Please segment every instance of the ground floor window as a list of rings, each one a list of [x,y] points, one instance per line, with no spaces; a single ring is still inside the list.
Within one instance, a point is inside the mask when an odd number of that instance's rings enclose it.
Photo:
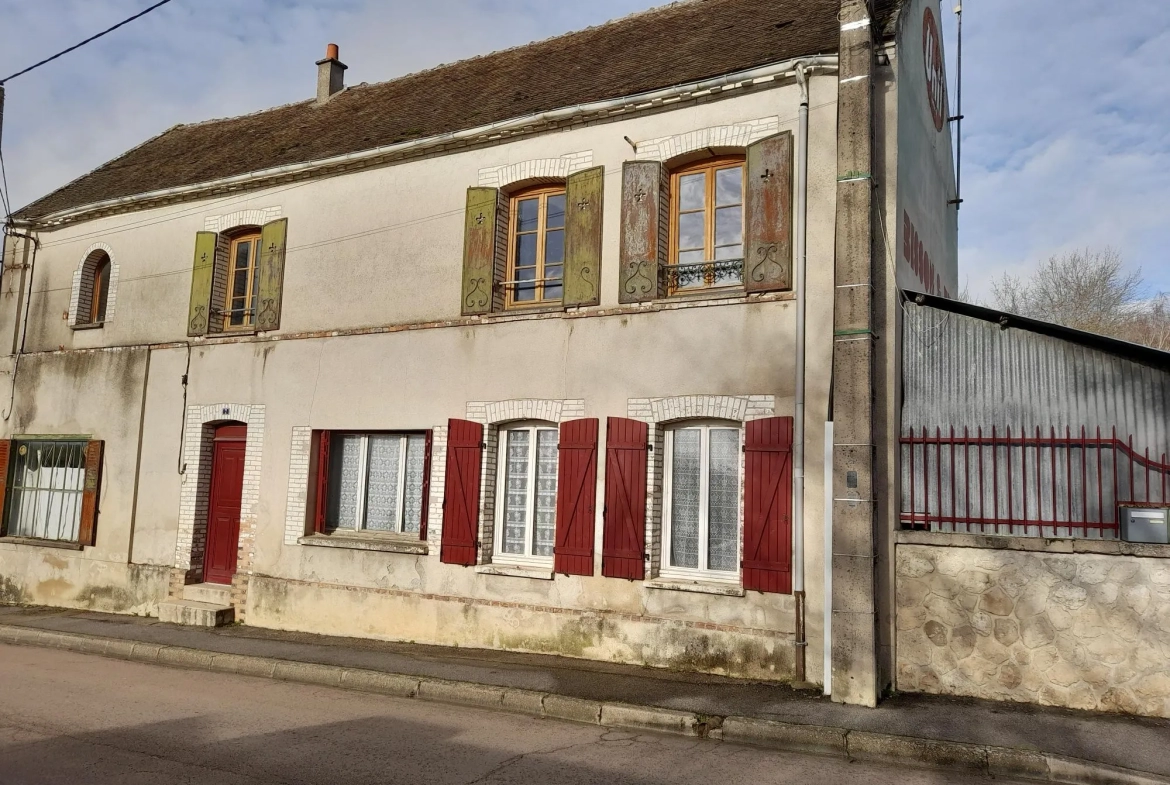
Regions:
[[[6,515],[8,536],[25,537],[70,542],[78,541],[85,485],[87,440],[17,440],[12,443],[11,470]]]
[[[552,561],[555,536],[559,431],[556,427],[530,424],[501,427],[499,434],[500,453],[495,540],[495,560],[501,562],[548,564]]]
[[[419,534],[424,517],[424,498],[426,455],[426,436],[422,433],[352,433],[334,432],[329,434],[327,495],[325,531],[360,531]]]
[[[721,424],[707,423],[671,428],[666,433],[662,564],[660,574],[666,577],[698,577],[717,580],[736,580],[738,576],[738,546],[740,522],[740,428]]]

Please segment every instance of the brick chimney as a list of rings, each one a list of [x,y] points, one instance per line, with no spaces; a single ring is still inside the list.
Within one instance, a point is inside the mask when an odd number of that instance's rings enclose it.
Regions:
[[[317,92],[316,102],[323,105],[330,97],[343,89],[344,85],[344,72],[348,67],[339,61],[339,48],[335,43],[328,44],[325,58],[316,63],[318,67]]]

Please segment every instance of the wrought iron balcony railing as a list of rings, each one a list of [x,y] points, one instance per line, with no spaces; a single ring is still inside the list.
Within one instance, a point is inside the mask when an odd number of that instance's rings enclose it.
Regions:
[[[743,285],[744,262],[743,258],[731,259],[669,265],[661,265],[659,269],[663,287],[668,294],[696,289]]]

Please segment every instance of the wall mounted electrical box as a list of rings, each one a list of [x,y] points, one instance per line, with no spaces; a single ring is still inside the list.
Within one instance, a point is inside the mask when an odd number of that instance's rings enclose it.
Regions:
[[[1130,542],[1170,544],[1170,509],[1164,508],[1138,507],[1129,507],[1121,506],[1120,511],[1121,539]]]

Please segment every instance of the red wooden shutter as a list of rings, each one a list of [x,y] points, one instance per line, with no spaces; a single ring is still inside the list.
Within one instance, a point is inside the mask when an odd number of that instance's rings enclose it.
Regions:
[[[6,497],[9,463],[12,442],[9,440],[0,440],[0,536],[5,536],[7,533],[7,518]]]
[[[792,461],[793,417],[774,417],[747,422],[746,426],[743,585],[745,589],[788,594],[792,589]]]
[[[330,431],[320,431],[319,436],[319,444],[317,466],[316,489],[316,499],[314,523],[314,532],[319,533],[324,533],[326,529],[326,515],[328,499],[328,482],[330,455]]]
[[[606,478],[602,570],[604,576],[639,580],[644,577],[648,427],[644,422],[612,417],[607,419]]]
[[[445,563],[472,565],[477,564],[480,484],[483,449],[483,425],[469,421],[450,419],[448,433],[443,523],[441,535],[440,560]]]
[[[78,541],[82,546],[91,546],[95,544],[96,522],[100,492],[101,469],[104,441],[92,440],[87,443],[84,456],[85,464],[85,471]]]
[[[594,418],[564,422],[560,425],[555,557],[554,571],[565,574],[592,575],[595,510],[597,456],[599,421]]]
[[[423,472],[422,501],[420,520],[420,540],[425,541],[427,537],[427,532],[429,516],[430,489],[431,477],[431,461],[433,441],[433,431],[428,429],[425,433],[425,451]]]

